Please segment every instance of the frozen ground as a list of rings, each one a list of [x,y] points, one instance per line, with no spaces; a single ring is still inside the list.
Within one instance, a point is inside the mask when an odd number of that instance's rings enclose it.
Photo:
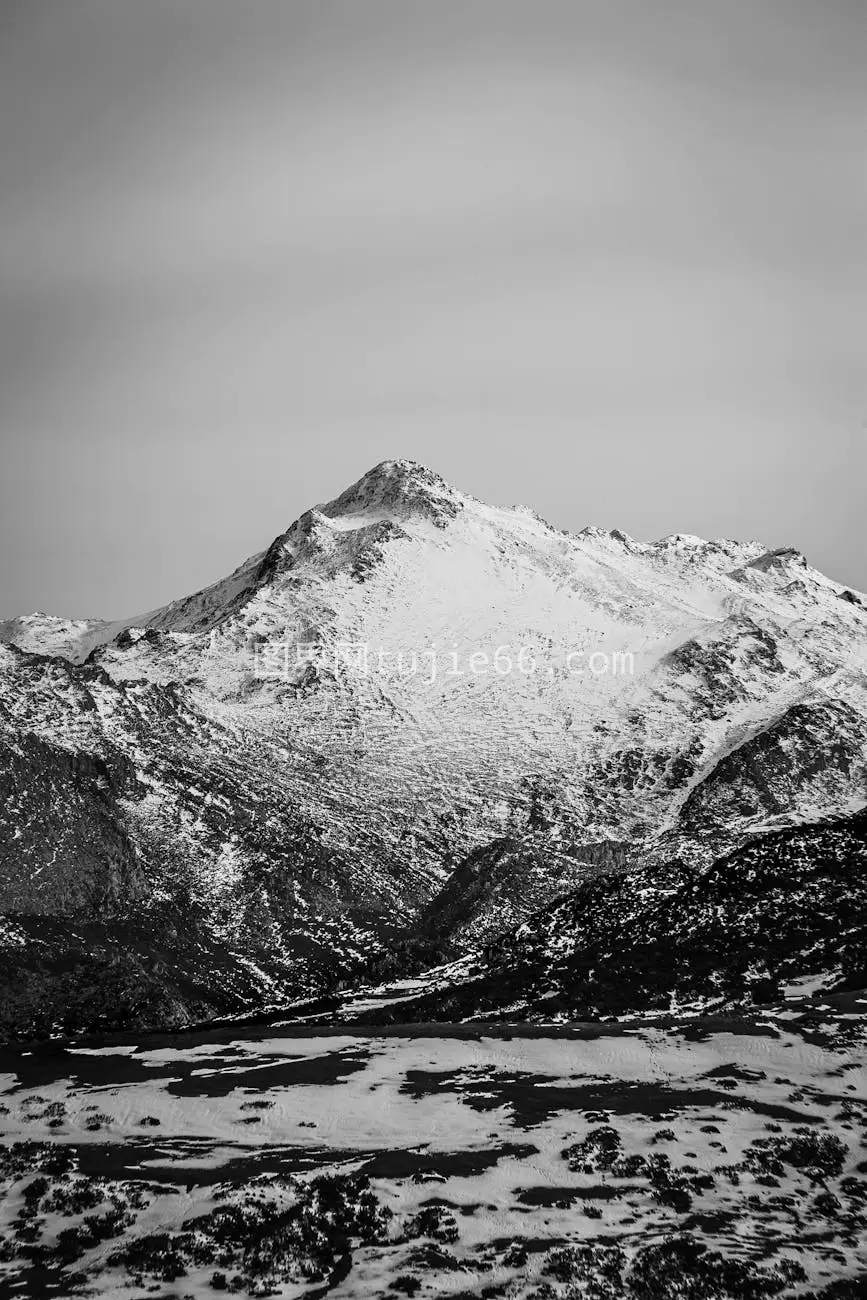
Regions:
[[[7,1053],[0,1081],[2,1224],[0,1295],[211,1296],[221,1293],[349,1297],[399,1296],[614,1297],[809,1295],[862,1296],[867,1267],[867,1105],[862,1003],[795,989],[796,999],[751,1019],[564,1026],[472,1025],[364,1029],[243,1028]]]

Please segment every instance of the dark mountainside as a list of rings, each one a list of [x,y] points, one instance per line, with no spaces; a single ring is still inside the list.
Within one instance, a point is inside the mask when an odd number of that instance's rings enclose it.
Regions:
[[[380,1023],[495,1019],[579,1020],[692,1011],[719,1014],[781,1003],[787,988],[811,977],[824,992],[855,993],[867,988],[867,812],[760,837],[707,868],[689,868],[679,859],[640,870],[599,876],[482,949],[474,960],[439,978],[437,990],[364,1015]]]

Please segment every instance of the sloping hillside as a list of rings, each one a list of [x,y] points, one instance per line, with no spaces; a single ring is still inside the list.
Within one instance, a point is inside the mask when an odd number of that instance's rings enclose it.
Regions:
[[[391,1001],[383,989],[380,1009],[365,1007],[365,1018],[388,1021],[459,1020],[469,1017],[587,1020],[603,1017],[691,1012],[718,1013],[756,1004],[779,1004],[788,988],[809,987],[849,992],[867,987],[867,810],[852,816],[763,835],[705,868],[690,867],[679,860],[597,877],[467,959],[418,979],[415,994]]]

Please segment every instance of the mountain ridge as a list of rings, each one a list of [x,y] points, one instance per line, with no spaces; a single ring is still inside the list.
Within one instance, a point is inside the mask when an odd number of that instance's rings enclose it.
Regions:
[[[265,576],[281,544],[294,535],[308,533],[316,518],[334,523],[347,514],[376,512],[377,522],[417,509],[422,516],[437,517],[442,527],[462,509],[464,502],[483,505],[478,499],[453,487],[436,472],[416,461],[399,457],[378,463],[331,501],[307,509],[265,548],[244,560],[230,575],[149,611],[118,620],[64,618],[37,611],[0,621],[0,638],[38,651],[51,640],[50,623],[58,623],[58,636],[68,638],[62,645],[75,649],[70,639],[78,629],[83,643],[97,629],[108,640],[127,628],[169,625],[173,613],[198,598],[250,575],[253,582]],[[769,548],[759,541],[742,542],[731,538],[706,539],[692,534],[672,533],[653,541],[639,541],[618,528],[610,529],[590,524],[573,533],[552,525],[527,504],[493,508],[503,513],[523,515],[549,531],[569,538],[613,541],[642,554],[677,552],[717,554],[727,559],[751,554],[742,567],[764,569],[791,559],[801,567],[808,567],[805,557],[792,547]],[[839,584],[841,597],[851,596],[863,602],[867,597]],[[38,619],[43,623],[41,639]]]

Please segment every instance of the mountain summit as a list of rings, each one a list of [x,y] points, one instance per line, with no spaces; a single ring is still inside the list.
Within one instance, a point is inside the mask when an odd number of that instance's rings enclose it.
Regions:
[[[464,498],[439,475],[417,462],[407,459],[385,460],[371,469],[333,501],[320,507],[323,514],[335,519],[362,514],[380,514],[385,517],[398,518],[411,514],[419,514],[443,525],[461,510]]]

